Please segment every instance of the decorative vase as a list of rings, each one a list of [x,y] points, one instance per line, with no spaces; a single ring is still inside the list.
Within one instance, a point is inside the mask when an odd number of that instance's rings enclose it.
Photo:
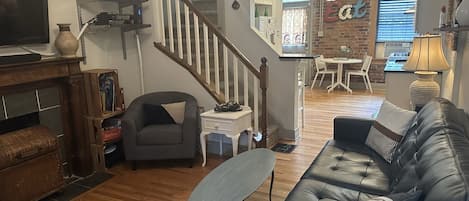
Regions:
[[[78,49],[79,44],[77,39],[72,33],[70,30],[70,25],[72,24],[57,24],[59,28],[59,33],[55,41],[55,46],[62,56],[63,57],[68,58],[72,57],[76,57],[76,53]]]
[[[460,26],[469,26],[469,0],[463,0],[459,5],[456,11],[456,19],[458,22]]]

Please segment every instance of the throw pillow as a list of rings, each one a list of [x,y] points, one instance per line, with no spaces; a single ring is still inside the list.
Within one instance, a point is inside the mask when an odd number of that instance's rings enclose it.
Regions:
[[[405,193],[394,193],[386,196],[380,197],[376,197],[369,200],[367,201],[419,201],[420,197],[421,199],[422,191],[413,189],[413,190],[410,191]]]
[[[143,104],[144,113],[145,115],[144,120],[145,118],[144,124],[145,126],[150,125],[176,124],[182,124],[184,120],[185,102],[180,102],[176,103],[164,104],[159,105],[149,104]]]
[[[175,122],[178,124],[182,124],[184,120],[185,108],[185,106],[186,102],[177,102],[179,103],[162,104],[162,107],[166,109],[166,111],[170,114],[174,121]]]
[[[406,133],[409,125],[415,116],[417,112],[405,110],[398,107],[387,101],[384,101],[381,107],[375,122],[370,129],[369,134],[366,140],[366,145],[367,145],[374,150],[389,163],[391,162],[393,152],[395,148],[401,140]]]

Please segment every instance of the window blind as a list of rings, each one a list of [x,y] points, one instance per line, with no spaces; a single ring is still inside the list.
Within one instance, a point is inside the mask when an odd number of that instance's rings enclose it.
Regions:
[[[416,0],[379,0],[379,12],[378,17],[377,38],[377,42],[412,42],[415,35],[415,14],[404,13],[408,10],[412,8],[416,5]]]

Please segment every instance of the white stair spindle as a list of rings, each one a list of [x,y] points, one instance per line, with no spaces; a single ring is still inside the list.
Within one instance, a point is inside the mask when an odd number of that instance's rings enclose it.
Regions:
[[[214,68],[215,74],[215,85],[216,93],[219,94],[220,94],[220,79],[219,61],[218,44],[218,37],[214,34],[213,34],[214,58],[214,64],[215,70]]]
[[[194,21],[195,39],[196,57],[196,62],[197,72],[200,76],[201,72],[201,55],[200,38],[199,20],[199,18],[194,12],[193,17],[194,15]]]
[[[225,101],[229,101],[230,94],[229,93],[229,76],[228,67],[229,63],[228,58],[228,50],[226,46],[227,45],[223,45],[223,56],[224,64],[223,62],[224,70],[224,76],[225,94]]]
[[[164,9],[163,2],[165,0],[160,0],[159,3],[159,8],[161,12],[160,13],[160,17],[159,15],[161,22],[161,27],[160,27],[162,31],[161,32],[161,42],[163,46],[166,46],[166,39],[165,26],[164,15],[164,11],[163,13]],[[167,3],[169,3],[168,1]]]
[[[244,95],[244,106],[249,106],[249,96],[248,89],[249,91],[248,86],[249,86],[248,73],[249,72],[248,68],[243,65],[244,73],[243,81],[244,91],[243,89]]]
[[[173,27],[172,10],[172,5],[171,0],[168,0],[167,3],[167,12],[168,24],[168,28],[169,42],[170,52],[174,53],[174,38]]]
[[[186,36],[187,60],[187,61],[190,66],[192,66],[193,62],[192,59],[192,55],[191,38],[191,32],[190,27],[191,23],[190,22],[190,18],[189,7],[185,4],[184,3],[185,20]]]
[[[181,13],[180,4],[180,0],[176,0],[175,2],[176,18],[177,37],[178,45],[178,50],[179,56],[182,60],[183,56],[183,49],[182,32]]]
[[[255,76],[253,80],[254,84],[253,88],[254,102],[253,112],[254,114],[254,131],[259,131],[259,81]]]
[[[233,55],[233,62],[234,84],[234,101],[239,103],[239,91],[238,74],[238,59],[237,57]]]
[[[210,57],[209,52],[210,54],[209,47],[209,39],[208,26],[205,24],[203,24],[204,43],[204,47],[205,53],[204,51],[205,66],[206,78],[205,78],[207,83],[209,84],[211,83],[210,74]]]

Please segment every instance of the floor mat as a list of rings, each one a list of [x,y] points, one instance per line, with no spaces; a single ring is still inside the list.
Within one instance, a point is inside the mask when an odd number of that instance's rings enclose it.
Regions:
[[[284,153],[290,153],[295,149],[297,145],[289,144],[285,144],[279,143],[275,145],[272,149],[272,151]]]
[[[86,178],[80,179],[74,182],[69,184],[63,188],[60,192],[55,193],[48,197],[40,201],[68,201],[82,194],[104,182],[113,177],[113,175],[112,174],[104,173],[95,173],[95,174]]]

